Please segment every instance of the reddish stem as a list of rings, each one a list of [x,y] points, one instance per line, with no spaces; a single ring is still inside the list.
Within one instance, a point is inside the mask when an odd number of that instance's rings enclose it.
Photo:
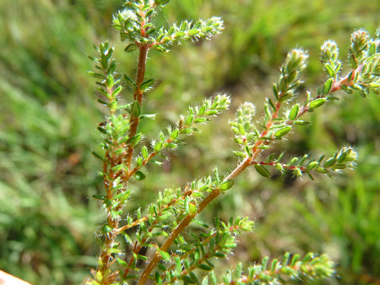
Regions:
[[[144,82],[145,72],[146,66],[146,62],[149,49],[148,45],[144,44],[140,45],[140,50],[138,66],[137,77],[136,83],[137,87],[134,94],[134,99],[137,100],[139,105],[141,106],[142,102],[143,94],[143,90],[140,89],[141,84]],[[129,133],[129,138],[133,138],[136,134],[138,125],[139,123],[139,116],[136,116],[132,115],[131,120],[131,125]],[[133,151],[134,147],[133,145],[129,144],[127,149],[126,160],[128,169],[130,169],[133,155]]]
[[[195,217],[197,215],[202,211],[215,199],[222,193],[220,189],[216,188],[200,203],[196,212],[197,213],[191,213],[186,216],[178,225],[173,231],[159,250],[163,251],[167,251],[171,245],[178,236],[190,223]],[[150,273],[161,259],[159,252],[156,252],[153,258],[148,265],[141,276],[140,281],[139,279],[138,285],[144,285],[150,274]],[[252,158],[246,158],[229,176],[224,179],[224,181],[236,178],[243,171],[250,165]]]

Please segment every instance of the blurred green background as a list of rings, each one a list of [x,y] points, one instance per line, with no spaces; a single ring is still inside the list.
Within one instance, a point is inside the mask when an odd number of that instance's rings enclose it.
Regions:
[[[92,45],[108,38],[119,48],[115,56],[119,62],[118,71],[134,75],[137,54],[125,54],[111,25],[112,14],[120,8],[118,0],[18,0],[0,2],[0,269],[36,284],[79,284],[89,272],[89,267],[94,266],[97,249],[93,233],[104,217],[97,202],[87,197],[102,191],[101,180],[95,175],[102,165],[90,153],[91,148],[99,151],[96,125],[103,119],[104,109],[96,103],[94,82],[86,73],[92,66],[86,55],[93,55]],[[225,22],[225,32],[210,42],[187,43],[168,54],[151,53],[146,73],[157,79],[156,89],[147,96],[145,110],[160,113],[156,121],[142,123],[141,128],[151,140],[165,127],[176,122],[179,114],[186,112],[187,107],[219,92],[226,92],[232,96],[233,104],[229,111],[202,128],[202,133],[186,138],[186,144],[177,151],[168,153],[170,160],[161,167],[148,166],[149,177],[143,183],[133,185],[134,199],[126,210],[133,211],[150,203],[158,191],[166,187],[178,187],[210,173],[216,165],[223,174],[237,165],[231,150],[236,147],[231,141],[233,135],[227,123],[241,102],[250,101],[255,103],[260,117],[265,97],[272,96],[271,87],[280,65],[290,48],[301,47],[309,51],[310,59],[300,100],[304,98],[305,90],[315,91],[315,87],[323,83],[325,76],[318,58],[319,48],[326,39],[334,39],[341,48],[341,59],[345,62],[351,31],[363,27],[373,35],[379,21],[380,1],[228,0],[173,0],[156,20],[158,24],[172,23],[178,20],[221,16]],[[245,235],[229,262],[233,264],[239,261],[254,262],[266,255],[277,257],[287,251],[303,254],[309,251],[329,254],[337,263],[338,278],[328,280],[324,284],[380,284],[380,111],[380,97],[363,99],[358,95],[341,95],[345,99],[307,115],[313,124],[309,127],[299,127],[287,140],[276,145],[274,151],[287,150],[286,157],[308,153],[316,157],[322,153],[331,154],[344,145],[354,145],[359,151],[358,167],[332,180],[319,176],[316,183],[307,178],[299,179],[274,177],[268,181],[250,170],[243,174],[237,184],[226,196],[219,198],[200,218],[210,223],[215,215],[227,220],[230,215],[247,215],[256,221],[255,233]]]

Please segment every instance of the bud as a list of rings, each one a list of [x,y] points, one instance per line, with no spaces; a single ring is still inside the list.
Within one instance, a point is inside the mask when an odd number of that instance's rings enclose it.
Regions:
[[[349,51],[349,59],[351,64],[354,69],[358,68],[357,67],[358,62],[363,59],[366,55],[366,51],[368,47],[369,42],[369,38],[370,38],[367,32],[363,30],[359,30],[354,32],[351,36],[351,43]]]
[[[339,50],[336,43],[334,41],[328,40],[321,46],[320,56],[320,60],[325,64],[329,62],[329,60],[331,60],[335,61],[338,59],[339,51]]]

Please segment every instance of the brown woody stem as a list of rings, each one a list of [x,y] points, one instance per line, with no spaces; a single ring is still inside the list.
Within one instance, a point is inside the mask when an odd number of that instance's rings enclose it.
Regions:
[[[149,49],[148,45],[144,44],[140,44],[140,49],[138,65],[137,76],[136,83],[137,87],[134,94],[134,99],[137,100],[140,107],[142,103],[143,94],[143,90],[140,89],[141,84],[144,82],[145,75],[146,63],[147,58]],[[129,133],[129,138],[133,138],[136,134],[139,121],[139,116],[134,116],[132,113],[131,121],[131,125]],[[126,160],[128,168],[129,170],[131,167],[131,165],[133,154],[134,145],[129,144],[127,149]]]

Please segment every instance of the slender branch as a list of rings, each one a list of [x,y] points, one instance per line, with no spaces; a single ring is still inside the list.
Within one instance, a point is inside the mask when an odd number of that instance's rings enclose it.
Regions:
[[[202,258],[198,260],[188,269],[184,268],[181,273],[180,276],[182,277],[189,274],[191,272],[198,268],[198,266],[208,259],[212,258],[212,256],[210,253],[206,253],[206,254],[202,256]],[[168,282],[163,283],[163,285],[166,285],[173,284],[174,281],[178,280],[178,277],[175,276]],[[218,246],[215,247],[214,250],[217,250],[222,247],[218,245]]]
[[[237,280],[231,281],[228,283],[229,285],[242,284],[250,284],[254,281],[262,280],[262,276],[270,276],[274,278],[275,278],[282,273],[283,273],[283,268],[286,268],[291,270],[292,271],[300,271],[302,266],[303,267],[302,271],[306,271],[307,272],[315,270],[313,266],[313,265],[308,264],[306,265],[299,262],[297,263],[296,263],[292,266],[288,265],[284,266],[279,266],[274,270],[265,270],[263,271],[259,274],[254,274],[251,278],[245,275],[243,275]],[[222,282],[224,283],[220,283],[217,285],[226,285],[226,283]]]
[[[178,236],[190,223],[195,217],[197,215],[202,211],[215,199],[222,193],[219,188],[215,188],[206,198],[202,200],[197,209],[196,213],[191,213],[187,215],[173,231],[159,250],[163,251],[167,251],[171,245]],[[159,252],[156,252],[153,258],[148,265],[141,276],[140,281],[139,279],[138,285],[144,284],[148,278],[150,273],[155,267],[161,258]],[[238,167],[227,176],[224,180],[225,181],[236,178],[238,176],[249,166],[252,158],[246,158]]]
[[[137,87],[134,94],[134,99],[137,100],[139,105],[141,106],[142,102],[143,94],[143,90],[140,89],[141,84],[144,82],[146,65],[147,56],[148,54],[149,48],[146,44],[142,44],[140,47],[139,59],[138,66],[137,78],[136,83]],[[136,134],[138,125],[139,123],[139,117],[137,116],[132,115],[131,120],[131,125],[129,133],[129,138],[133,138]],[[127,150],[126,160],[128,169],[130,169],[133,156],[133,152],[134,146],[131,144],[129,144]]]
[[[216,236],[217,236],[218,232],[215,232],[207,238],[200,243],[203,245],[207,245],[210,241],[210,240]],[[196,251],[197,247],[194,247],[192,250],[188,251],[184,254],[182,255],[180,259],[183,260],[187,258],[189,256]],[[241,228],[238,226],[232,226],[227,229],[227,231],[232,232],[235,230],[237,230]],[[174,264],[168,268],[166,272],[168,272],[174,269],[177,266]],[[166,276],[168,274],[164,273],[161,276],[162,281]],[[171,282],[177,279],[174,277],[175,279],[173,280],[172,278]],[[214,249],[214,253],[216,251],[215,247]],[[200,264],[204,261],[200,262],[197,263]],[[167,282],[163,284],[170,284]],[[195,269],[196,269],[196,267],[192,268]],[[185,274],[180,274],[183,275],[187,275]]]
[[[133,252],[136,254],[140,251],[142,247],[146,245],[146,244],[149,239],[148,233],[151,233],[159,221],[158,222],[158,218],[162,215],[163,210],[169,207],[175,203],[176,203],[178,199],[173,199],[169,204],[163,207],[161,207],[160,212],[157,213],[157,216],[155,216],[155,220],[151,224],[147,230],[147,232],[141,237],[141,241],[139,245],[136,240],[135,248]],[[135,259],[134,255],[133,255],[124,273],[124,278],[126,278],[131,267],[135,260]],[[142,219],[140,219],[139,222],[140,225]]]
[[[130,177],[134,174],[140,169],[144,166],[150,161],[165,148],[165,144],[169,144],[176,140],[170,137],[164,142],[163,147],[160,151],[154,151],[151,153],[149,155],[146,159],[143,160],[141,166],[137,166],[133,169],[129,171],[129,177]],[[180,134],[182,130],[192,127],[195,124],[193,123],[192,123],[188,125],[183,125],[180,120],[178,130]],[[203,118],[206,117],[206,114],[205,114],[201,116],[195,116],[194,119],[195,120],[199,118]]]
[[[274,121],[278,116],[279,111],[282,103],[278,101],[275,106],[276,109],[267,123],[264,130],[260,133],[260,138],[255,144],[252,149],[253,157],[256,158],[263,150],[259,148],[262,144],[269,145],[271,141],[264,139],[260,139],[265,137],[274,123]],[[352,71],[352,73],[343,78],[339,81],[335,82],[334,83],[331,89],[328,94],[322,95],[318,95],[313,101],[324,97],[328,95],[341,89],[342,85],[349,86],[353,85],[356,72],[357,73],[362,71],[363,65],[359,65],[357,69]],[[310,109],[308,103],[306,106],[302,106],[300,109],[296,119],[295,120],[299,118],[303,115]]]
[[[269,140],[261,139],[261,138],[265,137],[268,133],[270,128],[273,124],[274,122],[273,120],[277,118],[278,116],[279,111],[281,107],[281,102],[278,101],[275,106],[276,108],[276,109],[275,113],[272,114],[271,119],[267,122],[266,127],[262,132],[260,135],[260,139],[256,142],[253,148],[252,149],[253,157],[256,158],[262,151],[262,149],[259,149],[259,146],[263,145],[262,144],[267,142]]]
[[[98,264],[98,268],[97,270],[101,272],[103,276],[108,276],[104,279],[102,284],[106,285],[112,283],[115,277],[117,272],[111,273],[111,267],[113,263],[111,252],[117,235],[114,231],[112,231],[105,235],[104,247],[99,256],[102,262]],[[112,189],[113,185],[112,181],[116,178],[115,174],[112,169],[117,163],[117,158],[113,151],[119,147],[115,141],[111,151],[107,150],[105,156],[103,164],[104,182],[105,189],[107,193],[107,199],[113,200],[113,193]],[[107,207],[107,223],[110,227],[114,229],[118,227],[119,222],[120,218],[115,218],[111,216],[112,207],[111,205]],[[112,95],[113,91],[113,87],[107,87],[107,91],[110,95],[111,100],[116,100]],[[110,109],[110,114],[113,115],[115,114],[115,110]]]
[[[276,166],[278,164],[279,164],[285,169],[293,170],[295,169],[299,169],[303,171],[305,171],[308,169],[304,166],[300,166],[294,165],[289,166],[286,164],[275,162],[261,162],[253,161],[252,160],[251,165],[255,165],[255,164],[259,165]]]
[[[362,63],[361,65],[358,66],[356,70],[352,70],[347,76],[338,81],[334,82],[330,92],[322,96],[318,95],[314,100],[325,97],[325,96],[340,90],[343,85],[348,87],[349,86],[353,85],[355,82],[355,74],[361,72],[363,67]],[[296,119],[297,119],[307,112],[309,109],[308,105],[301,107],[298,114]]]
[[[189,191],[185,191],[180,198],[174,198],[168,203],[164,206],[161,207],[159,215],[166,209],[178,203],[178,201],[186,199],[184,198],[188,196],[189,196],[194,192],[196,192],[196,190],[187,190]],[[117,229],[116,232],[119,233],[133,227],[137,226],[142,222],[148,221],[149,217],[148,215],[140,219],[136,220],[130,224],[128,224]],[[155,216],[154,214],[153,217]]]

